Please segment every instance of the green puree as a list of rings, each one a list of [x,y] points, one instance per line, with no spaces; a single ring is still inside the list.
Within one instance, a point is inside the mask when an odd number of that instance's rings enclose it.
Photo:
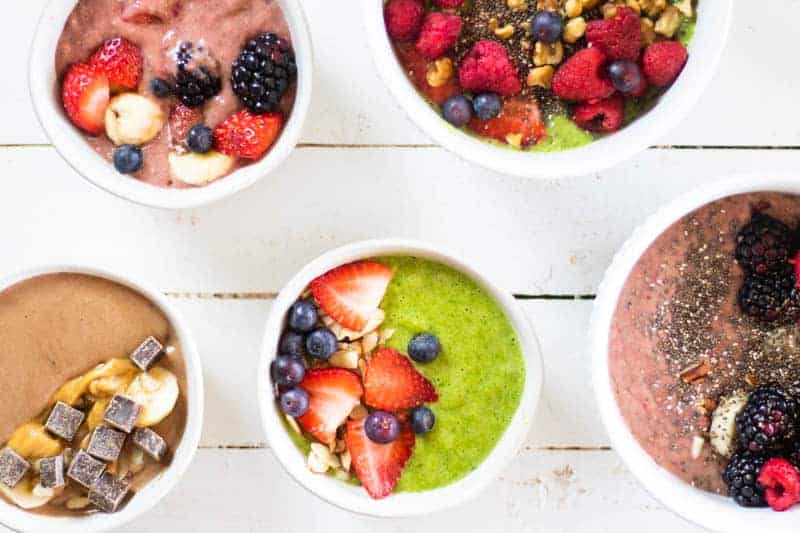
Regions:
[[[411,257],[384,257],[377,260],[392,267],[394,275],[381,306],[387,315],[383,327],[397,330],[388,344],[402,353],[407,353],[407,345],[412,336],[421,332],[430,332],[438,336],[444,351],[434,363],[416,367],[434,383],[440,400],[430,406],[436,414],[436,426],[431,433],[417,438],[414,452],[402,475],[397,491],[423,491],[443,486],[462,478],[478,467],[495,446],[507,427],[519,404],[524,384],[525,370],[521,349],[513,327],[497,303],[467,276],[442,264]]]

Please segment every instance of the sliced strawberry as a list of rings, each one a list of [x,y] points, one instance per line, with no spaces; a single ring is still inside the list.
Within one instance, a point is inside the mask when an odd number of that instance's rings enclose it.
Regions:
[[[300,385],[309,395],[309,407],[306,413],[297,419],[302,428],[321,442],[327,444],[335,440],[337,430],[349,416],[355,406],[359,404],[363,393],[363,388],[359,377],[353,371],[332,367],[331,368],[313,369],[307,371],[303,380]]]
[[[535,100],[524,98],[513,98],[505,100],[501,112],[498,116],[487,121],[483,121],[475,117],[468,123],[469,128],[481,136],[490,138],[504,142],[508,142],[508,135],[522,135],[521,144],[525,146],[535,144],[547,137],[547,131],[538,106]]]
[[[101,46],[89,60],[89,65],[94,67],[108,77],[111,88],[115,91],[133,90],[137,89],[143,75],[143,56],[140,48],[125,38],[117,37],[104,42]]]
[[[414,367],[409,358],[392,349],[382,348],[377,350],[367,366],[364,376],[365,403],[374,408],[383,410],[394,411],[412,408],[422,404],[438,401],[438,396],[433,384]]]
[[[390,444],[379,444],[372,441],[367,437],[364,426],[365,420],[348,420],[345,435],[345,442],[352,459],[352,463],[357,477],[370,496],[375,499],[381,499],[391,494],[399,480],[404,467],[411,456],[415,443],[415,436],[406,422],[402,424],[398,438]]]
[[[85,64],[75,64],[68,70],[62,85],[62,103],[69,118],[76,126],[93,135],[98,135],[104,130],[105,114],[110,98],[110,88],[108,79],[106,75]]]
[[[201,108],[190,108],[178,102],[172,109],[169,116],[168,123],[172,146],[182,145],[187,142],[188,134],[189,130],[194,126],[203,123],[204,117]]]
[[[229,117],[216,127],[214,134],[217,150],[226,155],[248,159],[258,159],[267,152],[277,138],[283,123],[282,115],[274,113],[259,115],[243,110]]]
[[[374,261],[361,261],[340,266],[313,280],[310,287],[315,298],[324,311],[337,322],[349,330],[362,331],[366,326],[370,318],[378,308],[393,276],[392,270],[387,266]]]
[[[398,43],[395,43],[396,51],[401,63],[416,87],[420,91],[429,99],[433,102],[440,105],[451,97],[463,93],[458,81],[458,76],[454,72],[446,83],[439,87],[433,87],[428,83],[427,78],[428,70],[431,62],[425,59],[415,47],[413,43]]]

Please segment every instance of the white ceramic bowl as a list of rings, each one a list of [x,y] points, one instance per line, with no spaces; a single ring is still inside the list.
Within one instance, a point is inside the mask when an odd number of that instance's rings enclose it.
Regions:
[[[0,524],[14,530],[29,532],[58,531],[64,533],[95,533],[120,527],[150,510],[174,488],[189,467],[199,443],[203,423],[204,403],[204,388],[201,361],[192,335],[184,319],[174,306],[161,293],[126,276],[87,266],[58,264],[32,268],[0,278],[0,291],[25,280],[41,275],[56,273],[80,273],[104,278],[128,287],[146,297],[162,311],[174,329],[184,357],[186,372],[187,417],[185,431],[177,449],[172,451],[173,457],[171,464],[158,476],[138,491],[120,511],[111,514],[97,513],[85,516],[69,517],[44,516],[30,513],[0,499]]]
[[[622,130],[578,149],[552,153],[537,153],[512,150],[483,141],[451,126],[420,96],[395,57],[384,23],[383,12],[384,0],[361,0],[368,40],[373,54],[374,63],[384,81],[410,119],[434,141],[466,160],[492,170],[511,175],[534,178],[555,178],[583,175],[604,170],[630,158],[651,145],[681,121],[697,101],[714,74],[726,41],[731,19],[733,0],[700,0],[696,33],[690,47],[690,59],[681,76],[662,98],[656,107]]]
[[[616,255],[600,286],[594,308],[590,330],[590,347],[592,355],[594,389],[602,420],[609,434],[612,446],[644,488],[664,505],[685,519],[712,530],[729,532],[744,531],[797,532],[800,521],[800,509],[783,513],[776,513],[769,509],[747,509],[740,507],[731,499],[699,490],[679,479],[657,464],[645,451],[634,438],[620,412],[614,395],[608,367],[608,349],[610,328],[620,294],[632,270],[641,256],[659,235],[682,217],[716,200],[736,194],[754,192],[781,192],[800,195],[800,174],[763,173],[739,176],[707,185],[682,196],[667,205],[648,218],[633,234]]]
[[[523,312],[510,293],[500,289],[462,260],[433,246],[413,241],[387,239],[355,243],[326,253],[303,268],[283,289],[272,306],[267,323],[257,379],[258,397],[263,426],[270,446],[288,473],[307,489],[321,498],[341,508],[363,514],[384,517],[405,517],[425,514],[458,505],[475,496],[498,476],[514,457],[522,445],[530,429],[541,390],[543,369],[539,344]],[[466,274],[475,281],[497,301],[513,325],[520,341],[526,367],[526,380],[520,404],[507,429],[493,451],[477,469],[464,478],[448,486],[421,493],[398,493],[381,500],[372,500],[362,487],[349,485],[332,477],[311,473],[306,465],[306,459],[291,440],[273,396],[269,373],[270,364],[277,354],[279,338],[284,327],[286,312],[313,279],[333,268],[354,261],[386,255],[412,255],[440,262]]]
[[[229,196],[252,185],[261,178],[273,172],[290,154],[298,142],[311,100],[313,65],[311,40],[304,12],[299,0],[278,0],[288,23],[298,68],[296,98],[291,115],[279,137],[269,152],[260,161],[237,170],[205,187],[185,189],[171,189],[156,187],[118,173],[111,164],[91,149],[81,133],[69,120],[63,110],[55,67],[55,55],[58,41],[66,21],[78,0],[50,0],[43,12],[32,45],[29,70],[30,93],[37,116],[45,132],[59,153],[75,170],[95,185],[118,196],[140,204],[167,209],[184,209],[208,204]]]

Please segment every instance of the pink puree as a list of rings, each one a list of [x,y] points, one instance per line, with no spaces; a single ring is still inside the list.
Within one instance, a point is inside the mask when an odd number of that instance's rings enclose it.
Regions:
[[[144,75],[138,91],[160,103],[167,118],[176,101],[172,98],[160,99],[154,97],[149,90],[150,81],[156,77],[166,78],[170,71],[174,71],[174,62],[167,52],[180,41],[190,41],[196,45],[202,40],[221,66],[223,88],[219,95],[204,105],[205,123],[212,128],[243,107],[229,85],[231,65],[248,39],[264,31],[271,31],[289,40],[290,36],[287,23],[276,0],[80,0],[68,20],[61,36],[56,54],[56,70],[60,81],[71,64],[86,61],[105,39],[122,36],[141,46],[144,57]],[[172,148],[166,124],[160,135],[144,147],[144,167],[134,175],[140,180],[163,187],[188,187],[171,179],[167,157]],[[97,137],[86,136],[89,143],[101,156],[111,161],[114,144],[104,135]],[[140,8],[146,8],[160,15],[162,19],[155,18],[145,23],[126,22],[122,17]],[[288,116],[294,97],[290,90],[282,103],[284,114]]]
[[[633,435],[655,461],[678,477],[705,490],[724,493],[725,487],[720,475],[723,465],[707,442],[699,459],[692,459],[690,450],[694,435],[703,435],[710,421],[696,407],[697,399],[709,398],[718,400],[719,396],[744,385],[742,372],[729,370],[743,357],[742,340],[732,319],[739,313],[735,298],[743,275],[733,259],[736,230],[749,221],[752,205],[765,201],[771,205],[767,212],[793,227],[800,218],[800,201],[794,196],[764,193],[734,196],[710,204],[680,220],[662,234],[643,255],[631,273],[621,294],[610,334],[609,369],[619,407]],[[679,378],[680,371],[658,344],[665,334],[656,318],[656,307],[674,297],[677,281],[687,274],[681,274],[680,266],[686,263],[687,252],[714,241],[718,252],[730,257],[729,286],[727,297],[707,330],[718,335],[718,341],[706,356],[716,359],[714,377],[699,385],[684,385]]]

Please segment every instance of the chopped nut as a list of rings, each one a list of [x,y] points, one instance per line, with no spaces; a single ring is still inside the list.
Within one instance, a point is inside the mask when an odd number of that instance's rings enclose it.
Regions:
[[[562,37],[565,42],[570,43],[574,43],[584,36],[588,24],[584,18],[579,16],[568,21],[565,26]]]
[[[365,335],[361,340],[361,349],[363,354],[369,354],[377,347],[379,339],[379,332],[374,331]]]
[[[679,376],[681,380],[688,384],[695,384],[702,383],[711,370],[711,363],[705,359],[700,362],[686,368],[680,372]]]
[[[655,25],[655,32],[668,38],[672,38],[682,24],[682,15],[680,10],[673,6],[668,6],[663,12],[656,22]]]
[[[489,31],[495,31],[499,26],[499,22],[497,18],[493,17],[491,18],[490,18],[487,24]]]
[[[577,17],[581,15],[583,11],[583,5],[581,0],[567,0],[567,1],[564,7],[565,14],[568,18],[572,18]]]
[[[349,416],[349,418],[356,420],[360,420],[367,417],[369,413],[366,408],[362,404],[358,404],[358,405],[354,407]]]
[[[646,47],[653,43],[656,39],[655,26],[654,22],[650,19],[643,16],[640,20],[641,33],[642,37],[642,46]]]
[[[528,5],[526,0],[507,0],[507,6],[513,11],[524,11],[528,9]]]
[[[430,86],[435,88],[444,86],[453,76],[453,64],[451,59],[447,57],[435,60],[429,67],[427,74],[427,81]]]
[[[546,66],[536,67],[530,71],[527,77],[527,85],[532,87],[537,86],[550,89],[555,70],[553,66],[549,65],[544,65]]]
[[[536,43],[534,50],[533,59],[535,66],[552,65],[557,65],[563,60],[564,54],[563,44],[559,41],[552,43],[544,43],[540,41]]]
[[[638,0],[627,0],[626,5],[628,7],[634,11],[637,15],[641,15],[641,7]]]
[[[508,144],[516,148],[521,148],[522,142],[522,134],[516,133],[512,133],[507,135],[506,135],[505,139]]]
[[[285,416],[287,423],[293,431],[298,434],[302,434],[302,432],[296,420],[292,417],[288,415],[285,415]]]
[[[74,497],[67,500],[66,505],[67,509],[74,510],[84,509],[89,506],[90,502],[88,497]]]
[[[559,8],[559,0],[537,0],[537,10],[542,11],[546,10],[547,11],[557,11]]]
[[[692,440],[691,455],[692,459],[698,459],[702,452],[703,448],[705,444],[705,440],[702,436],[695,435]]]
[[[617,10],[617,6],[611,3],[607,3],[602,6],[601,10],[604,18],[604,19],[608,19],[612,18],[616,16]]]
[[[709,398],[705,398],[702,403],[702,407],[706,413],[711,413],[715,410],[717,406],[717,402],[713,399]]]
[[[506,24],[505,26],[494,29],[494,35],[501,39],[506,40],[510,39],[514,33],[514,26],[511,24]]]
[[[673,5],[679,10],[680,10],[683,15],[688,18],[692,18],[694,15],[694,9],[692,5],[692,0],[676,0]]]
[[[644,9],[647,15],[652,18],[658,17],[661,13],[667,6],[667,0],[640,0],[641,7]]]
[[[329,359],[330,364],[336,367],[350,369],[354,369],[358,368],[359,356],[360,354],[355,349],[339,350]]]

